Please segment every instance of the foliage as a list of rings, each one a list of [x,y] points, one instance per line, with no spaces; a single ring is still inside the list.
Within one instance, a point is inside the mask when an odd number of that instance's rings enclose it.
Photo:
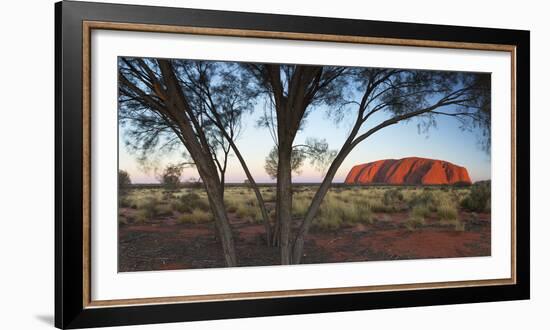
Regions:
[[[417,206],[421,206],[426,208],[431,211],[436,211],[439,205],[440,201],[438,193],[428,189],[424,188],[421,193],[415,194],[411,200],[410,199],[409,205],[413,208]]]
[[[279,160],[277,147],[273,147],[266,158],[264,168],[267,174],[273,179],[277,179],[278,164]],[[293,172],[299,174],[299,169],[303,164],[306,155],[299,151],[301,150],[293,149],[291,155],[291,168]]]
[[[455,203],[449,200],[446,200],[439,205],[437,209],[437,214],[440,220],[456,220],[458,217],[458,212]]]
[[[177,211],[181,213],[190,213],[196,210],[209,211],[210,207],[208,201],[204,199],[198,194],[194,192],[189,192],[189,193],[181,195],[178,200],[173,203],[172,207]]]
[[[159,215],[159,211],[158,206],[159,202],[157,198],[153,197],[148,197],[142,200],[138,208],[137,220],[140,222],[144,222],[152,220]]]
[[[360,223],[372,223],[373,219],[371,208],[368,203],[359,203],[345,202],[340,199],[335,198],[329,195],[324,201],[316,218],[313,224],[316,228],[324,230],[331,230],[336,229],[345,224],[350,225]]]
[[[131,180],[129,175],[127,171],[118,169],[118,184],[119,188],[127,188],[130,184],[131,186]]]
[[[483,181],[475,184],[471,186],[469,195],[461,201],[461,206],[466,210],[474,212],[486,212],[490,211],[491,207],[491,185],[490,181]]]
[[[388,205],[398,203],[402,201],[403,201],[404,197],[402,193],[399,189],[395,188],[396,189],[390,189],[385,191],[383,197],[383,202]]]
[[[299,144],[294,146],[291,153],[291,168],[293,173],[300,174],[300,169],[308,158],[310,163],[316,170],[323,172],[333,160],[336,155],[336,150],[329,150],[329,146],[325,139],[307,138],[304,144]],[[267,174],[273,179],[277,179],[278,157],[278,150],[276,146],[271,149],[271,150],[265,160],[264,168]]]
[[[184,166],[181,164],[168,164],[165,168],[159,177],[159,181],[168,189],[174,190],[178,188],[180,184],[180,179],[183,173]]]

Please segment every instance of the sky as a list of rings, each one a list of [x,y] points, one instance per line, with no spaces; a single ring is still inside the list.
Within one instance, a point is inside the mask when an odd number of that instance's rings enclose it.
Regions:
[[[343,182],[350,169],[355,165],[385,159],[397,159],[412,156],[443,160],[466,167],[473,182],[490,179],[491,166],[490,155],[481,149],[479,142],[479,131],[461,131],[458,121],[452,117],[438,116],[437,127],[433,127],[426,133],[419,132],[416,119],[384,128],[360,143],[348,156],[339,169],[333,182]],[[264,170],[265,159],[274,144],[273,140],[267,129],[257,127],[256,122],[262,111],[263,102],[258,102],[253,112],[244,116],[242,133],[236,143],[244,157],[255,180],[260,183],[274,182]],[[303,143],[307,137],[326,139],[330,149],[339,150],[347,136],[353,122],[353,114],[338,124],[327,116],[327,108],[323,106],[314,109],[307,118],[306,123],[295,139],[295,144]],[[129,152],[124,144],[124,131],[122,127],[119,131],[119,168],[128,172],[133,183],[158,183],[157,175],[153,169],[145,170],[137,161],[137,156]],[[306,161],[298,174],[293,174],[293,182],[313,183],[321,181],[324,173],[317,170]],[[231,154],[226,175],[226,183],[242,183],[246,177],[236,157]],[[157,166],[161,168],[167,164],[182,161],[179,151],[158,158]],[[200,178],[197,171],[193,168],[185,168],[181,181]],[[380,113],[370,118],[366,128],[373,126],[387,118],[386,114]]]

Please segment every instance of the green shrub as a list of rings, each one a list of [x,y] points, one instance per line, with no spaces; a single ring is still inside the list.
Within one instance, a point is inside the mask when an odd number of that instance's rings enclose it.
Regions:
[[[428,217],[431,213],[430,209],[427,206],[423,205],[418,205],[414,207],[413,208],[410,213],[412,217],[421,218],[425,219],[424,218]]]
[[[403,201],[404,197],[402,192],[399,189],[395,188],[394,189],[390,189],[385,191],[383,197],[383,202],[388,205],[394,205],[399,202]]]
[[[140,222],[150,221],[151,220],[158,216],[158,199],[154,197],[147,197],[140,201],[137,205],[138,212],[137,219]]]
[[[426,186],[420,194],[414,194],[409,203],[409,207],[413,208],[417,206],[423,206],[427,208],[432,211],[436,211],[441,199],[443,192],[439,192],[433,191],[433,188]],[[427,188],[431,188],[432,189],[427,189]]]
[[[177,201],[172,204],[172,208],[177,211],[181,213],[190,213],[196,209],[204,211],[209,211],[210,209],[209,203],[198,194],[194,192],[191,192],[186,194],[181,195]]]
[[[468,211],[477,212],[489,212],[491,207],[491,190],[490,181],[483,182],[477,183],[471,186],[469,195],[463,199],[461,203],[461,207]]]
[[[118,169],[118,185],[121,190],[123,190],[127,188],[131,185],[131,180],[129,175],[127,171]]]
[[[343,222],[341,216],[341,212],[337,209],[331,205],[332,200],[324,200],[313,224],[314,227],[323,230],[334,230],[340,228]]]

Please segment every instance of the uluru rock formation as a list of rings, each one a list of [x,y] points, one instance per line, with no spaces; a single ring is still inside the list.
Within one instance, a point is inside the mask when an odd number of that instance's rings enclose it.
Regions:
[[[378,184],[401,185],[469,185],[472,183],[466,168],[451,163],[446,161],[414,157],[399,159],[391,159],[381,160],[354,166],[347,175],[345,182],[347,184]]]

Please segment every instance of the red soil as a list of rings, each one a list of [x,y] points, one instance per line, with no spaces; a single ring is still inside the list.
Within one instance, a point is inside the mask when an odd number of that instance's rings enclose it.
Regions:
[[[385,260],[490,256],[490,214],[478,214],[462,213],[458,215],[465,224],[465,231],[456,231],[449,225],[445,226],[435,219],[429,219],[424,226],[414,231],[405,229],[406,213],[395,213],[391,214],[376,214],[377,220],[372,224],[362,224],[341,228],[332,232],[312,230],[308,236],[305,244],[303,264],[320,263]],[[213,224],[178,224],[170,218],[163,218],[148,224],[135,224],[121,225],[119,229],[119,272],[131,271],[224,267],[220,243],[215,237]],[[240,266],[278,265],[280,261],[278,248],[265,246],[263,224],[250,224],[231,215],[231,221],[234,232],[235,243]]]
[[[437,185],[460,184],[471,184],[471,180],[468,173],[467,169],[445,161],[414,157],[410,157],[397,160],[391,159],[381,160],[369,163],[354,166],[347,175],[345,183],[350,184],[381,184],[404,185]]]

